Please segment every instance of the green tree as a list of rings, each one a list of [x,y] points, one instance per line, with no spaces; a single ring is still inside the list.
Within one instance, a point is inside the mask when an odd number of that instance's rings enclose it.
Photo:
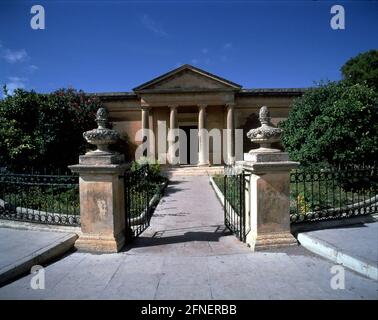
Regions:
[[[22,163],[30,161],[34,161],[37,157],[37,145],[34,139],[35,132],[38,122],[37,116],[42,96],[34,92],[29,92],[19,89],[15,91],[13,96],[6,95],[5,99],[0,100],[0,158],[2,165],[6,165],[10,166],[13,163]]]
[[[364,53],[362,53],[350,59],[342,66],[341,70],[343,77],[347,82],[351,84],[362,83],[366,82],[367,85],[375,89],[376,92],[378,92],[378,50],[371,50]]]
[[[95,113],[101,105],[99,99],[85,94],[84,92],[71,89],[62,89],[50,94],[39,94],[32,91],[17,89],[13,95],[6,95],[4,99],[0,100],[0,166],[5,166],[12,169],[17,170],[27,167],[44,168],[59,168],[66,169],[67,165],[77,163],[79,155],[84,153],[88,146],[82,136],[83,131],[95,128]]]
[[[284,147],[293,160],[299,161],[306,166],[318,163],[325,163],[336,166],[346,164],[372,163],[378,159],[378,116],[376,95],[373,89],[361,84],[351,85],[344,81],[336,82],[322,83],[306,92],[303,96],[294,101],[288,119],[280,125],[284,129],[283,140]]]

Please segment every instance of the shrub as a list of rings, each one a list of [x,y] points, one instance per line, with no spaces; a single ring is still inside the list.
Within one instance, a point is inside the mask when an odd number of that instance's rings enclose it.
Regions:
[[[305,166],[322,163],[333,166],[348,164],[367,164],[374,163],[378,157],[378,122],[377,97],[373,89],[361,84],[349,85],[345,81],[324,83],[308,91],[301,97],[294,101],[287,120],[280,124],[284,130],[283,137],[283,143],[285,148],[289,153],[292,160],[299,161]]]
[[[136,171],[140,169],[145,166],[147,166],[147,171],[148,181],[149,183],[158,184],[165,181],[166,179],[161,175],[161,171],[159,162],[155,160],[150,159],[146,157],[141,157],[140,159],[133,162],[132,163],[131,167],[131,171]]]
[[[82,133],[95,127],[95,114],[101,103],[98,98],[86,95],[84,92],[71,89],[62,89],[49,94],[40,94],[33,91],[26,91],[22,89],[17,89],[12,96],[6,95],[4,99],[0,100],[0,167],[5,166],[12,170],[19,170],[26,167],[43,168],[59,168],[66,169],[67,165],[77,163],[79,155],[85,153],[88,146],[83,138]]]

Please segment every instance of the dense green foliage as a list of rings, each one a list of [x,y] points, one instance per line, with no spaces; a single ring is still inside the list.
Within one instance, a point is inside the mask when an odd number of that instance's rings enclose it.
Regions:
[[[283,143],[285,148],[289,153],[292,160],[300,161],[304,166],[316,163],[324,163],[332,165],[371,163],[378,159],[378,116],[376,95],[373,89],[361,84],[350,85],[342,81],[323,84],[306,92],[302,97],[295,100],[287,120],[280,125],[284,128]]]
[[[13,95],[6,95],[4,99],[0,100],[0,166],[5,166],[13,170],[18,170],[26,167],[43,168],[59,168],[66,169],[67,165],[77,163],[79,155],[85,153],[87,145],[83,138],[82,133],[95,127],[95,113],[101,105],[99,99],[86,95],[82,92],[71,89],[66,90],[62,89],[50,94],[43,94],[17,89]]]
[[[78,186],[73,186],[70,188],[61,188],[54,186],[47,187],[39,185],[35,185],[31,187],[27,185],[21,185],[11,188],[7,188],[1,192],[0,198],[14,207],[21,207],[57,214],[66,214],[79,215],[79,193]]]
[[[378,160],[378,111],[377,107],[378,87],[378,50],[370,50],[347,61],[341,69],[344,80],[337,82],[321,83],[317,86],[309,90],[301,97],[294,101],[287,120],[280,124],[284,131],[283,144],[293,160],[300,161],[302,165],[307,166],[317,164],[325,164],[333,166],[360,164],[370,164]]]
[[[342,74],[344,79],[350,84],[365,83],[374,89],[378,93],[378,50],[372,50],[362,53],[350,59],[345,63],[341,69]]]
[[[148,183],[158,184],[163,182],[167,179],[161,174],[161,170],[160,165],[157,161],[149,159],[150,158],[145,157],[141,157],[138,161],[133,161],[130,168],[132,172],[134,172],[140,170],[144,166],[147,170],[146,174],[148,177]]]
[[[126,185],[128,189],[129,199],[129,206],[128,208],[131,218],[138,217],[148,206],[151,210],[151,201],[155,195],[162,196],[163,188],[163,183],[167,181],[166,177],[162,176],[159,163],[144,157],[137,161],[133,161],[126,181]]]

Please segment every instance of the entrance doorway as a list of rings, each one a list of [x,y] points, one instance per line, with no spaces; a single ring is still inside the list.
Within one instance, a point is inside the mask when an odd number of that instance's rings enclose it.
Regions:
[[[180,164],[195,165],[197,165],[198,161],[198,135],[192,133],[192,136],[190,132],[192,130],[196,130],[198,126],[192,125],[185,125],[183,126],[179,126],[180,129],[185,133],[186,137],[186,139],[184,138],[180,138]],[[191,153],[193,153],[192,158],[191,157]]]

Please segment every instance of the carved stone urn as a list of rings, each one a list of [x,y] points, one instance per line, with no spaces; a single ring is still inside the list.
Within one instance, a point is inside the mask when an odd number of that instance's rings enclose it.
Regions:
[[[271,123],[270,119],[270,113],[268,107],[262,106],[259,112],[259,119],[261,123],[261,126],[255,129],[251,129],[247,134],[247,136],[251,141],[260,145],[260,148],[250,150],[249,153],[265,153],[280,152],[280,150],[272,148],[270,144],[281,141],[282,129],[276,127]]]
[[[118,132],[114,130],[108,128],[108,114],[106,108],[99,108],[96,114],[96,120],[98,128],[88,131],[84,132],[83,135],[87,142],[93,145],[97,145],[97,150],[88,152],[86,155],[99,155],[97,156],[106,155],[113,155],[116,153],[109,150],[109,145],[117,142],[121,138]]]

